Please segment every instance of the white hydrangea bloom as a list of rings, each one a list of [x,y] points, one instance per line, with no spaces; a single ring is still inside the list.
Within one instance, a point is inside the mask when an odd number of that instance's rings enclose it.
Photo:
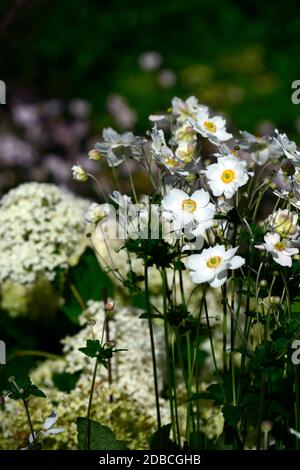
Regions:
[[[85,231],[85,225],[84,216],[88,203],[82,199],[76,197],[52,184],[38,183],[33,182],[23,184],[7,193],[0,202],[0,282],[8,280],[21,284],[27,284],[34,283],[41,274],[50,281],[54,279],[56,268],[66,269],[69,264],[69,259],[81,242]]]

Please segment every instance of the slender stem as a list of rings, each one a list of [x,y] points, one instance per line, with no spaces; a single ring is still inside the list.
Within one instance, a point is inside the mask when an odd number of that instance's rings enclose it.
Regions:
[[[164,322],[164,326],[165,342],[167,367],[168,385],[168,394],[170,409],[172,427],[172,431],[174,440],[176,439],[176,432],[175,419],[173,405],[172,377],[170,368],[171,364],[170,358],[169,343],[169,336],[167,318],[167,306],[168,290],[166,272],[164,267],[162,270],[163,292],[163,300]]]
[[[36,436],[33,427],[29,411],[28,404],[26,400],[27,399],[22,399],[22,403],[23,402],[26,414],[30,429],[30,432],[32,436],[34,444],[35,444],[36,447],[36,443],[37,445]]]
[[[161,427],[161,420],[159,398],[158,378],[157,373],[157,365],[155,347],[154,335],[152,319],[152,313],[150,305],[149,292],[148,273],[148,269],[147,262],[148,261],[144,260],[144,272],[145,292],[146,306],[148,318],[148,322],[150,339],[152,360],[153,373],[155,394],[156,409],[157,417],[157,421],[158,429],[162,428]]]
[[[89,450],[90,446],[90,420],[91,410],[95,385],[96,378],[98,366],[98,359],[97,357],[95,364],[93,374],[92,382],[90,391],[88,407],[87,414],[87,423],[85,436],[84,443],[84,450]]]
[[[227,293],[226,284],[222,287],[223,301],[222,299],[223,309],[223,369],[225,373],[227,370]]]
[[[266,383],[266,376],[264,370],[262,373],[261,380],[260,393],[259,408],[257,424],[257,440],[256,447],[257,445],[257,450],[260,450],[261,440],[261,425],[263,416],[264,404],[265,397]]]

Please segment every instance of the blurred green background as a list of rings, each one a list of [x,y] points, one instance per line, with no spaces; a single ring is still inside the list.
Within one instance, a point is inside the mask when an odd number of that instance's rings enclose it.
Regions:
[[[2,0],[0,28],[1,48],[1,78],[7,82],[8,98],[16,89],[29,90],[41,99],[57,97],[67,100],[78,97],[86,99],[92,104],[92,120],[94,129],[98,131],[105,125],[114,123],[107,113],[108,97],[117,95],[125,100],[131,114],[130,126],[141,132],[147,128],[147,116],[155,111],[166,109],[173,95],[185,97],[193,93],[203,102],[228,114],[236,128],[255,131],[258,125],[267,121],[278,127],[293,133],[297,132],[299,108],[291,103],[291,82],[300,77],[299,62],[300,25],[299,4],[294,1],[276,2],[222,0],[213,2],[195,0],[183,1],[169,0],[146,2],[135,0],[84,1],[64,0]],[[155,51],[156,64],[145,69],[142,53]]]

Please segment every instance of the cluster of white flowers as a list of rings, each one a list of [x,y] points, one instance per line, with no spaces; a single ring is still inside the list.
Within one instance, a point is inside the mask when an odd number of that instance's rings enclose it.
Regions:
[[[227,130],[225,117],[213,115],[207,106],[200,104],[195,96],[184,101],[177,97],[173,98],[170,115],[152,115],[149,119],[155,123],[149,135],[150,154],[144,154],[144,163],[154,160],[162,172],[162,176],[170,176],[171,185],[162,184],[160,188],[161,206],[154,209],[155,204],[150,203],[150,199],[133,204],[130,197],[115,192],[111,198],[118,207],[112,211],[108,205],[91,205],[87,218],[94,226],[94,245],[98,245],[97,238],[104,239],[149,238],[149,225],[156,228],[156,236],[162,226],[163,238],[171,243],[181,237],[183,241],[182,246],[188,241],[199,251],[185,260],[187,266],[191,271],[191,279],[196,283],[208,282],[212,287],[219,287],[225,282],[229,271],[239,268],[244,264],[244,260],[236,254],[238,247],[230,245],[232,226],[229,222],[221,219],[232,209],[238,210],[240,198],[238,191],[247,185],[251,187],[254,165],[263,166],[270,162],[277,166],[278,174],[285,179],[285,189],[274,193],[300,209],[300,154],[294,142],[289,141],[286,135],[277,133],[277,137],[266,136],[258,137],[246,132],[241,132],[241,138],[235,139]],[[298,254],[298,215],[287,209],[280,209],[266,219],[264,243],[255,245],[258,249],[268,251],[273,257],[274,261],[284,266],[292,266],[292,256]],[[131,134],[119,135],[111,129],[104,131],[104,142],[100,143],[90,153],[90,158],[96,158],[95,151],[106,157],[110,166],[118,166],[126,157],[140,160],[143,140]],[[209,163],[204,162],[200,155],[202,139],[207,139],[216,149]],[[280,164],[285,157],[294,168],[294,172],[287,174],[280,168]],[[170,122],[170,137],[168,141],[162,128],[158,128],[161,122],[165,128],[167,118]],[[199,253],[205,244],[209,246]],[[244,227],[249,231],[247,220]],[[116,211],[119,218],[116,224]],[[288,224],[293,227],[286,230]]]
[[[88,206],[87,202],[51,184],[37,183],[32,182],[23,184],[7,193],[0,201],[0,282],[10,281],[20,284],[27,284],[34,283],[41,274],[50,281],[54,279],[57,268],[67,269],[69,265],[69,260],[82,242],[85,229],[84,215]]]
[[[139,318],[143,310],[116,306],[109,320],[110,341],[114,342],[116,349],[126,349],[114,354],[111,362],[112,372],[112,386],[108,380],[108,371],[103,367],[98,367],[91,418],[112,428],[119,439],[125,439],[132,448],[146,448],[149,436],[155,431],[156,419],[154,387],[149,334],[147,320]],[[58,426],[64,428],[65,432],[51,436],[52,448],[76,448],[77,439],[76,420],[79,416],[86,416],[92,376],[95,361],[82,353],[78,348],[85,347],[87,339],[101,339],[105,314],[102,302],[88,301],[87,308],[81,318],[82,328],[76,335],[66,337],[63,341],[64,359],[46,361],[31,373],[31,377],[34,383],[42,388],[47,396],[46,400],[40,400],[36,410],[31,407],[33,419],[43,429],[43,422],[51,412],[51,400],[56,401],[55,412],[59,417]],[[5,439],[4,447],[14,442],[15,447],[23,444],[22,437],[27,443],[29,432],[22,434],[22,430],[28,428],[24,411],[20,403],[8,398],[0,414],[0,448],[2,448],[1,440]],[[57,390],[53,381],[53,374],[80,372],[80,376],[74,389],[68,394]],[[155,330],[155,337],[159,386],[160,392],[164,387],[163,332],[159,325]],[[163,425],[170,421],[168,402],[161,397],[160,406]],[[113,402],[109,399],[112,394]]]
[[[142,404],[146,402],[149,404],[149,413],[155,413],[154,388],[152,377],[152,368],[150,342],[147,320],[138,318],[142,311],[138,309],[128,308],[120,308],[116,307],[109,322],[110,340],[114,342],[117,349],[126,349],[115,354],[112,361],[112,369],[113,383],[132,397],[138,403]],[[85,345],[87,339],[92,337],[101,340],[105,314],[102,302],[89,301],[86,310],[81,317],[81,322],[86,325],[77,335],[63,339],[66,362],[66,371],[72,373],[83,369],[92,374],[94,364],[92,360],[84,355],[78,349]],[[159,380],[161,390],[163,386],[163,337],[162,330],[158,328],[155,335],[156,339],[156,350],[159,367]],[[107,370],[102,367],[99,371],[99,377],[103,383],[107,383]]]

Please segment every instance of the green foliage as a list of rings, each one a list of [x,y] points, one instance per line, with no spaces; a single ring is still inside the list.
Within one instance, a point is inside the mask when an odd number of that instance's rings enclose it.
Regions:
[[[106,343],[106,344],[102,345],[99,340],[94,340],[88,339],[86,343],[86,347],[78,348],[82,353],[91,358],[97,358],[99,363],[101,364],[106,368],[108,368],[108,361],[112,358],[114,353],[118,352],[125,351],[125,349],[114,349],[112,345]]]
[[[297,63],[300,23],[296,2],[288,0],[282,9],[281,2],[264,4],[258,1],[238,3],[232,0],[226,0],[209,4],[197,0],[183,1],[145,2],[116,0],[101,3],[89,0],[83,3],[66,0],[56,2],[45,0],[41,9],[38,2],[26,2],[11,13],[11,2],[4,0],[0,8],[1,17],[10,17],[2,36],[2,63],[6,63],[4,79],[9,83],[30,84],[39,94],[69,98],[80,96],[92,100],[95,111],[95,119],[99,128],[111,123],[106,116],[105,105],[107,96],[117,91],[126,97],[138,113],[141,128],[145,127],[148,115],[155,109],[166,109],[171,97],[195,94],[206,103],[230,113],[239,128],[254,129],[258,121],[272,120],[280,128],[294,129],[294,122],[298,116],[298,109],[290,101],[290,87],[298,72]],[[165,88],[160,84],[158,72],[145,72],[138,67],[138,55],[147,50],[158,50],[163,56],[162,69],[173,69],[178,81],[170,88]],[[77,54],[70,58],[69,49],[70,43]],[[168,41],[162,41],[161,31]],[[282,28],[273,28],[278,23]]]
[[[165,268],[170,267],[177,255],[178,249],[177,247],[171,245],[162,239],[127,239],[125,245],[126,249],[131,253],[135,253],[138,258],[142,258],[146,262],[149,267],[154,266],[158,268]]]
[[[66,372],[58,373],[54,373],[52,377],[53,382],[57,389],[63,392],[70,393],[75,387],[80,377],[81,373],[81,371],[76,371],[78,372],[70,373]]]
[[[163,426],[159,429],[151,436],[150,441],[150,450],[152,451],[163,450],[179,450],[179,446],[174,443],[170,438],[171,426],[170,422],[169,424]]]
[[[9,390],[11,391],[9,395],[11,399],[17,400],[22,399],[26,399],[32,396],[43,398],[46,398],[46,395],[35,385],[33,385],[29,376],[20,376],[13,381],[9,381]]]
[[[83,308],[80,302],[74,293],[74,291],[79,294],[80,298],[84,303],[91,299],[96,300],[103,300],[104,290],[107,290],[109,296],[112,296],[112,285],[110,279],[102,270],[92,249],[87,248],[76,266],[70,269],[65,280],[65,287],[64,294],[65,302],[63,306],[63,311],[71,321],[77,323]]]
[[[115,435],[108,427],[94,421],[90,419],[90,450],[127,450],[127,446],[123,441],[117,440]],[[87,418],[81,417],[77,419],[78,444],[78,448],[83,451],[84,445],[87,427]]]
[[[241,418],[242,414],[241,410],[237,407],[230,404],[225,404],[222,409],[225,422],[234,427],[237,425]]]

